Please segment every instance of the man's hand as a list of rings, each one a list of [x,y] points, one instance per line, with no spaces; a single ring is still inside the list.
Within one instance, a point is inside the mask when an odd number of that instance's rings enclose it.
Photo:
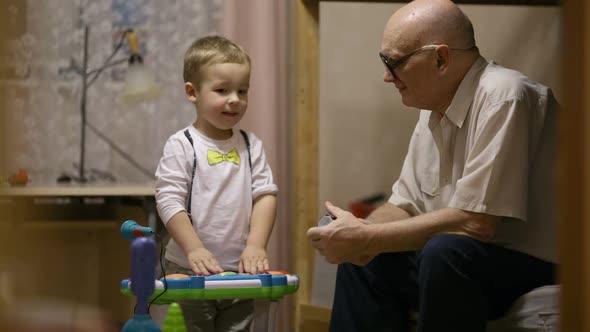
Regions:
[[[248,245],[244,250],[240,258],[239,267],[239,273],[243,273],[258,274],[263,273],[269,270],[269,264],[265,248]]]
[[[211,252],[203,247],[195,249],[187,254],[189,263],[193,271],[198,275],[209,275],[225,271],[220,267],[218,262]]]
[[[362,219],[356,218],[352,214],[333,205],[327,201],[325,205],[328,212],[336,218],[333,222],[328,225],[320,227],[312,227],[307,232],[307,236],[311,241],[313,247],[331,263],[337,264],[345,262],[351,262],[355,264],[362,265],[366,264],[373,258],[374,254],[367,252],[368,244],[371,236],[367,229],[367,223]]]

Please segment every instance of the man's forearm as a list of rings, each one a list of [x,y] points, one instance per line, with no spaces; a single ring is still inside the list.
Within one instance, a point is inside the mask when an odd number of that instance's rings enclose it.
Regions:
[[[371,213],[371,214],[365,219],[371,223],[377,224],[400,220],[407,219],[411,217],[409,213],[402,209],[388,202],[386,202]]]
[[[369,240],[368,249],[369,253],[375,254],[385,252],[395,252],[415,250],[421,249],[427,241],[434,236],[440,234],[459,234],[469,236],[482,241],[486,241],[491,239],[495,230],[495,224],[499,217],[465,211],[458,209],[450,208],[446,208],[421,215],[393,223],[385,223],[369,225],[371,236]]]

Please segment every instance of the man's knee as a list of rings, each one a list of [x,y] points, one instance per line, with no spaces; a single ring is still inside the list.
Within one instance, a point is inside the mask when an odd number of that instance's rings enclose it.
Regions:
[[[466,236],[451,234],[442,234],[434,237],[427,241],[418,256],[419,269],[420,274],[427,273],[431,273],[439,275],[448,272],[452,273],[461,272],[461,268],[464,267],[466,262],[472,258],[471,251],[476,250],[475,240]]]
[[[350,287],[351,284],[355,284],[362,280],[366,277],[366,273],[363,269],[363,267],[357,266],[353,264],[349,263],[343,263],[338,265],[337,269],[336,280],[336,287]]]
[[[359,267],[353,264],[349,263],[340,263],[342,264],[338,264],[337,271],[337,275],[342,276],[346,276],[355,275],[359,273]]]
[[[338,264],[336,282],[337,280],[337,287],[349,284],[358,286],[363,284],[370,285],[370,287],[384,287],[388,289],[394,285],[397,287],[408,287],[407,285],[415,284],[416,269],[414,252],[404,252],[400,253],[383,253],[376,256],[370,263],[365,266],[359,266],[349,263]]]

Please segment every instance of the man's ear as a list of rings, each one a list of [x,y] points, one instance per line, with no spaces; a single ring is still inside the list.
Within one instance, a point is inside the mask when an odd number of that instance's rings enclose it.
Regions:
[[[185,94],[187,98],[191,103],[195,103],[197,101],[198,97],[198,91],[195,86],[191,83],[189,82],[185,82]]]
[[[446,70],[449,64],[449,48],[444,45],[440,45],[436,50],[436,57],[437,67],[441,70]]]

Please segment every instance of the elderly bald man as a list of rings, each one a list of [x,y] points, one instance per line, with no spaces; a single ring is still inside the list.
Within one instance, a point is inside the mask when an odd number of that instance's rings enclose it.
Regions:
[[[556,123],[558,105],[550,89],[531,80],[522,74],[488,61],[479,54],[471,22],[461,10],[449,0],[415,0],[393,14],[386,25],[379,55],[385,66],[384,81],[393,85],[399,92],[405,105],[420,109],[420,116],[414,131],[400,176],[394,184],[388,201],[363,220],[327,202],[326,209],[336,218],[330,225],[308,229],[308,235],[314,248],[330,262],[339,264],[330,331],[408,331],[409,325],[408,312],[419,311],[417,331],[485,331],[487,322],[502,316],[515,299],[535,288],[555,282],[555,184],[553,159],[556,154]]]

